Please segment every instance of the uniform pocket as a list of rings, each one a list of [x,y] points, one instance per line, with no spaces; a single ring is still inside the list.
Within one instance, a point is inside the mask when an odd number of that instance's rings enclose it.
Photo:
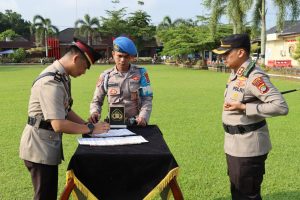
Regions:
[[[139,90],[140,86],[139,81],[131,80],[129,82],[129,88],[130,92],[137,92]]]
[[[55,132],[43,129],[39,128],[41,129],[38,129],[38,133],[39,137],[43,140],[54,141],[59,141],[60,139],[60,134],[56,133]]]

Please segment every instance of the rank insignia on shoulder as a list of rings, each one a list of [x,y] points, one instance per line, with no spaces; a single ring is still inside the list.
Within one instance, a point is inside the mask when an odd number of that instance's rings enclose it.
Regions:
[[[261,92],[259,93],[264,94],[268,92],[269,90],[269,88],[264,81],[262,77],[258,77],[251,83]]]
[[[62,76],[60,72],[56,72],[54,78],[54,80],[58,81],[56,82],[61,82],[62,80]]]
[[[245,67],[240,67],[237,72],[236,74],[239,76],[243,76],[242,75],[245,69]]]

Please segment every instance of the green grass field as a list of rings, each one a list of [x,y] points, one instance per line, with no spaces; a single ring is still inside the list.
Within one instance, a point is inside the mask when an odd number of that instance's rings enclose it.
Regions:
[[[223,132],[221,122],[221,116],[225,84],[229,74],[180,68],[169,66],[158,65],[154,66],[147,66],[149,73],[154,94],[153,107],[150,123],[159,126],[169,147],[176,159],[180,167],[179,184],[186,200],[225,200],[230,199],[229,181],[226,172],[226,164],[223,149]],[[41,72],[43,68],[39,66],[30,67],[22,66],[0,66],[0,91],[1,97],[0,114],[1,118],[0,123],[0,196],[0,200],[17,199],[32,199],[33,191],[29,174],[22,161],[18,157],[20,137],[27,119],[27,109],[32,81]],[[262,191],[263,198],[267,200],[293,200],[300,199],[300,163],[299,159],[300,149],[300,128],[299,124],[300,108],[300,93],[285,94],[290,110],[288,116],[268,119],[268,121],[273,148],[266,163],[266,173]],[[99,73],[111,66],[95,66],[83,76],[72,80],[72,92],[74,100],[73,110],[84,118],[88,117],[89,105]],[[63,141],[65,156],[65,161],[59,166],[59,193],[61,193],[65,183],[65,174],[68,163],[77,146],[76,136],[64,135]],[[271,78],[273,82],[281,91],[300,87],[300,82],[289,80]]]

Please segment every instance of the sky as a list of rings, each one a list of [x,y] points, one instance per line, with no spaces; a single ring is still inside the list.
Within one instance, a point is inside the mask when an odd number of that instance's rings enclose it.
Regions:
[[[21,14],[23,19],[32,22],[33,16],[38,14],[46,18],[50,18],[52,23],[61,30],[70,27],[74,27],[74,24],[77,19],[83,19],[84,14],[88,14],[92,17],[107,16],[105,10],[113,10],[120,9],[127,6],[127,13],[131,13],[140,9],[148,13],[151,17],[152,24],[156,25],[160,23],[165,16],[170,16],[173,21],[178,18],[191,19],[195,20],[197,15],[202,15],[206,16],[210,13],[201,4],[202,0],[144,0],[144,6],[138,5],[137,0],[120,0],[120,4],[114,4],[109,0],[0,0],[0,12],[5,12],[5,10],[9,9]],[[267,7],[270,7],[267,12],[267,28],[270,28],[276,24],[276,11],[272,8],[271,1],[267,0]],[[220,20],[224,23],[229,23],[225,17]]]

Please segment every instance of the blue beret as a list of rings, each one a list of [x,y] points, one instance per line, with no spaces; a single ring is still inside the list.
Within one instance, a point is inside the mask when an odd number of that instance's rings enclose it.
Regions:
[[[134,45],[133,41],[126,37],[117,37],[113,42],[113,50],[118,52],[125,53],[126,53],[132,56],[136,56],[137,54],[137,50],[135,44]]]

